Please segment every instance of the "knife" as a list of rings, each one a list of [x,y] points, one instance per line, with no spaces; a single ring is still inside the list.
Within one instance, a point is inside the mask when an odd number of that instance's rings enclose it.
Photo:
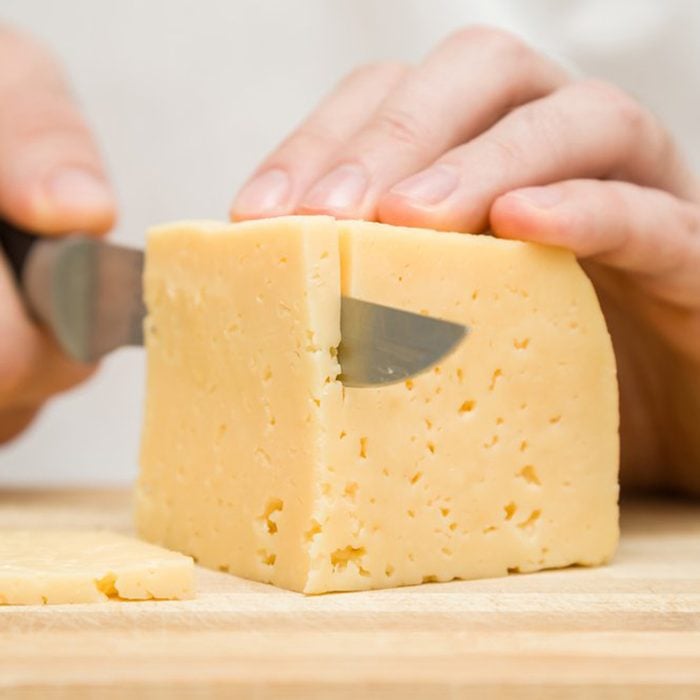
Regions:
[[[31,315],[50,328],[66,353],[80,362],[94,362],[118,347],[143,345],[143,320],[146,314],[142,293],[143,251],[112,244],[79,235],[56,238],[45,238],[23,231],[0,219],[0,246],[9,261],[22,296]],[[368,387],[392,384],[426,371],[448,355],[467,336],[468,328],[459,324],[370,302],[344,296],[341,300],[341,342],[337,353],[342,371],[340,379],[348,387]]]

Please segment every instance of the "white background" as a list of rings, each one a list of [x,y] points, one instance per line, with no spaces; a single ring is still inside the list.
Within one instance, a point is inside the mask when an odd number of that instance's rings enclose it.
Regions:
[[[76,93],[99,137],[120,201],[121,217],[113,237],[140,247],[149,224],[180,218],[225,218],[231,196],[259,159],[295,125],[340,76],[359,63],[389,58],[415,61],[449,31],[473,21],[495,23],[519,32],[535,44],[588,72],[612,79],[631,90],[667,121],[697,168],[700,161],[700,2],[648,0],[481,0],[60,0],[0,0],[0,18],[32,32],[54,47],[72,78]],[[0,484],[127,483],[136,475],[144,375],[142,351],[125,349],[108,358],[95,381],[51,403],[34,426],[18,440],[0,450]]]

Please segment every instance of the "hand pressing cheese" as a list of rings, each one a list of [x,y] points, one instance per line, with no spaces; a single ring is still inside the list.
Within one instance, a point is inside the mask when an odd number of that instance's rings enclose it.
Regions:
[[[184,598],[192,597],[194,588],[194,566],[190,558],[118,534],[102,531],[68,531],[0,530],[0,605],[48,604],[98,602],[113,598],[134,600]]]
[[[495,575],[575,564],[598,564],[611,558],[617,542],[618,410],[613,351],[593,289],[570,253],[533,244],[316,217],[291,217],[238,224],[184,223],[156,228],[149,236],[146,273],[148,384],[141,473],[137,494],[137,525],[143,537],[193,555],[204,565],[308,593],[372,588]],[[337,380],[341,288],[344,294],[468,324],[471,334],[451,356],[429,372],[399,385],[368,389],[345,389]]]

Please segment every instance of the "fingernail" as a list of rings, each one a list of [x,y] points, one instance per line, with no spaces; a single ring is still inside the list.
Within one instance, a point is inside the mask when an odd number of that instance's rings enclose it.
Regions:
[[[105,182],[93,173],[87,170],[72,167],[60,169],[51,174],[44,184],[44,191],[45,195],[53,205],[78,209],[90,210],[111,208],[113,204],[113,197]]]
[[[435,205],[447,198],[457,187],[459,179],[453,169],[443,166],[435,166],[414,175],[396,184],[389,192],[405,198],[413,200],[420,204]]]
[[[286,202],[291,190],[291,183],[288,174],[280,168],[273,168],[259,175],[249,182],[238,195],[233,208],[237,213],[245,215],[250,214],[264,214],[276,210]]]
[[[319,181],[306,196],[303,203],[304,208],[314,210],[348,211],[360,205],[366,191],[368,182],[364,169],[360,165],[346,164],[336,168]]]
[[[512,194],[524,200],[530,205],[539,208],[545,209],[553,207],[560,203],[563,198],[563,193],[560,187],[546,186],[548,187],[535,187],[523,188]]]

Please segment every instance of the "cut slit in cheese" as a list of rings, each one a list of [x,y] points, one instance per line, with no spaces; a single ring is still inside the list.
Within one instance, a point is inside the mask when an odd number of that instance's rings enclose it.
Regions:
[[[0,604],[18,605],[98,602],[113,598],[133,600],[187,598],[192,596],[194,588],[194,566],[191,558],[118,534],[102,531],[0,530]]]
[[[526,243],[314,217],[291,217],[239,224],[183,223],[153,229],[148,240],[146,272],[148,387],[137,503],[137,528],[145,538],[193,555],[204,565],[307,593],[362,589],[487,576],[609,560],[617,543],[617,391],[612,347],[592,286],[570,253]],[[341,289],[343,294],[467,324],[471,334],[444,363],[400,385],[368,389],[344,388],[337,379]]]

